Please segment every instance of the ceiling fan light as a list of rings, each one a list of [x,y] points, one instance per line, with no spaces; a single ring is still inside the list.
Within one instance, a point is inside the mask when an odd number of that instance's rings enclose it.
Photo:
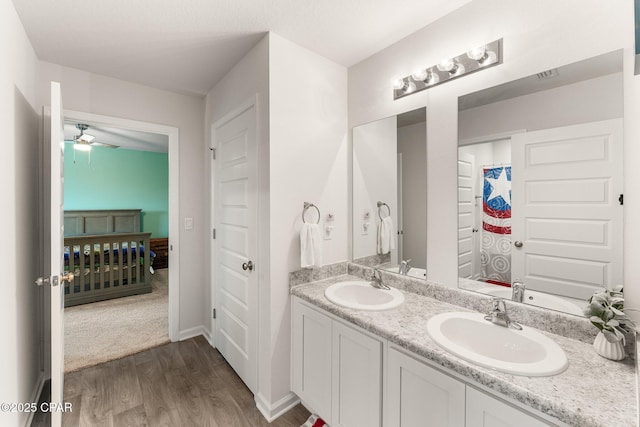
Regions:
[[[87,143],[78,142],[74,144],[74,149],[80,151],[91,151],[91,145],[90,145]]]

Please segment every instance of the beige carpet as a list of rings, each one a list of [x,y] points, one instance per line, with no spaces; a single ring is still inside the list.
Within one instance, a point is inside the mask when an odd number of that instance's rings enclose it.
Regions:
[[[64,327],[65,333],[65,373],[126,356],[169,342],[168,331],[168,269],[156,270],[152,278],[152,293],[126,297],[72,307],[65,309]]]

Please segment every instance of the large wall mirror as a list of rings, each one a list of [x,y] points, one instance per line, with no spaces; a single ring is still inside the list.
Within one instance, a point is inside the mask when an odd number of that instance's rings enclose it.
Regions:
[[[582,316],[586,299],[594,292],[622,284],[622,204],[623,96],[622,51],[616,51],[460,97],[458,119],[459,287]],[[514,295],[513,282],[522,282],[526,288],[523,294]]]
[[[426,107],[359,126],[353,128],[353,262],[369,265],[377,265],[387,270],[425,279],[426,271]]]

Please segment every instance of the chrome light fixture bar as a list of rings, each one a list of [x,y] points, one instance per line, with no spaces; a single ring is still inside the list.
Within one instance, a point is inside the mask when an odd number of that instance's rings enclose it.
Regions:
[[[502,39],[500,39],[478,47],[456,57],[444,60],[439,64],[414,71],[411,75],[405,77],[394,82],[393,88],[394,100],[401,98],[462,76],[494,66],[502,63]]]

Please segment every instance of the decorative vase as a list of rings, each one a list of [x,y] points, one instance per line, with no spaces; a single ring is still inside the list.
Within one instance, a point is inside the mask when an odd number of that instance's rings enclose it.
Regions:
[[[603,333],[599,332],[596,337],[594,341],[593,346],[596,352],[601,356],[614,361],[623,360],[626,356],[625,348],[621,340],[616,342],[612,342],[608,341]]]

